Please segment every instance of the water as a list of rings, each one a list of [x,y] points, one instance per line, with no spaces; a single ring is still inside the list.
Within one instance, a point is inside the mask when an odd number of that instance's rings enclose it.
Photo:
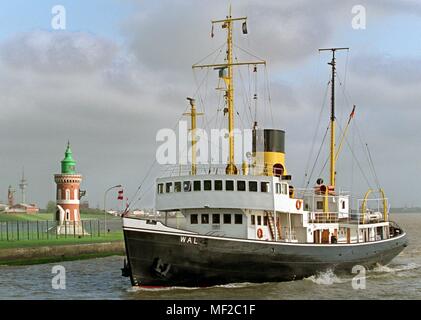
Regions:
[[[395,214],[390,217],[397,222],[408,232],[410,244],[404,251],[387,266],[380,266],[373,270],[368,272],[366,276],[366,290],[353,290],[352,285],[352,275],[339,277],[332,272],[328,272],[302,280],[290,282],[255,284],[233,284],[208,288],[192,288],[142,289],[132,288],[128,279],[121,276],[121,268],[123,264],[124,257],[113,257],[81,261],[65,262],[59,264],[66,268],[66,290],[52,290],[52,267],[58,264],[16,267],[0,266],[0,299],[247,299],[378,299],[421,299],[421,236],[418,231],[421,227],[421,214]]]

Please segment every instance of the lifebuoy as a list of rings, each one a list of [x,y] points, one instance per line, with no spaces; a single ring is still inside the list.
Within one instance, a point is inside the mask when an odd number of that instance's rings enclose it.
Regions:
[[[302,204],[300,200],[297,200],[296,203],[296,209],[299,210],[301,209],[301,204]]]
[[[257,236],[260,240],[263,236],[263,230],[260,228],[258,228],[257,231]]]

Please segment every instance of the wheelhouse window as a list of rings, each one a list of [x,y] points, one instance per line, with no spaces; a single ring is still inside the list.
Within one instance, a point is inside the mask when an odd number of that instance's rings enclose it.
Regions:
[[[237,181],[237,191],[246,191],[246,182],[244,181]]]
[[[231,224],[231,214],[224,214],[223,218],[224,224]]]
[[[181,182],[175,182],[174,187],[175,192],[181,192]]]
[[[183,191],[186,192],[190,192],[191,190],[191,182],[189,181],[184,181],[183,184]]]
[[[287,195],[288,193],[288,185],[286,184],[282,184],[281,187],[282,185],[281,189],[282,187],[282,192],[280,193]]]
[[[193,183],[194,191],[201,191],[201,181],[194,181]]]
[[[164,184],[158,184],[157,189],[158,194],[162,194],[162,192],[163,194]]]
[[[242,224],[243,222],[243,218],[242,214],[235,214],[235,224]]]
[[[251,215],[251,225],[255,225],[256,223],[255,215]]]
[[[222,191],[223,189],[223,184],[222,180],[216,180],[214,181],[215,185],[215,189],[214,190],[218,191]]]
[[[259,214],[257,217],[257,225],[262,225],[261,217]]]
[[[192,214],[190,217],[190,223],[193,224],[198,224],[198,215],[196,214]]]
[[[220,224],[220,214],[212,214],[212,223],[215,224]]]
[[[167,184],[166,182],[166,193],[172,193],[173,191],[173,184],[172,182],[168,182]]]
[[[317,201],[317,209],[320,210],[324,209],[323,202],[324,201]]]
[[[281,194],[282,192],[281,184],[280,183],[276,183],[276,194]]]
[[[212,181],[210,180],[204,180],[204,189],[205,191],[209,191],[212,190]]]
[[[257,181],[249,181],[249,191],[252,192],[257,192],[258,190],[258,185]]]
[[[209,224],[209,214],[202,214],[201,217],[201,223],[204,224]]]
[[[263,222],[264,226],[267,226],[268,224],[268,217],[266,216],[263,217]]]
[[[342,201],[342,209],[345,209],[346,205],[346,202],[344,201]]]
[[[270,192],[270,183],[268,182],[261,182],[261,192]]]
[[[232,180],[226,180],[225,186],[226,184],[225,189],[227,191],[234,191],[234,181]]]

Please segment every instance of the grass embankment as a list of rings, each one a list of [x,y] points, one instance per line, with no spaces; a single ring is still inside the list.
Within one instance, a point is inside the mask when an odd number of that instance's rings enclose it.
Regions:
[[[98,237],[92,237],[88,235],[84,236],[80,238],[76,238],[70,235],[66,236],[60,236],[57,238],[53,234],[51,239],[45,240],[30,240],[8,241],[0,241],[0,249],[23,248],[50,246],[70,245],[77,244],[102,243],[107,242],[123,241],[123,234],[121,231],[111,232],[109,234]]]
[[[50,234],[50,238],[46,238],[44,232],[42,239],[37,240],[35,235],[28,236],[29,240],[0,241],[0,265],[24,265],[39,264],[63,261],[79,260],[110,256],[115,255],[124,255],[124,240],[122,230],[109,232],[105,235],[101,234],[99,237],[95,230],[91,235],[86,235],[78,237]],[[36,220],[43,224],[47,221],[54,221],[55,217],[54,213],[22,214],[10,214],[0,213],[0,223],[10,222],[21,222],[36,223]],[[87,212],[81,212],[81,219],[85,221],[90,220],[104,221],[104,212],[97,210],[90,210]],[[107,221],[117,221],[122,218],[107,215]],[[22,237],[26,237],[26,232],[22,229]]]
[[[123,233],[119,231],[110,233],[105,236],[91,238],[90,236],[76,238],[69,236],[66,238],[63,236],[56,238],[45,240],[0,241],[0,265],[29,265],[49,263],[65,261],[82,260],[118,255],[124,255],[124,248]]]

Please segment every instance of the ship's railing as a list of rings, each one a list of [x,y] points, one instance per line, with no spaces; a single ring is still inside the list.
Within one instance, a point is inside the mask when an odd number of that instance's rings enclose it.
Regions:
[[[306,197],[311,197],[320,196],[320,194],[316,194],[314,188],[295,188],[295,197],[299,199],[303,199]],[[334,195],[328,195],[328,197],[348,196],[352,195],[351,194],[349,191],[343,189],[339,189],[337,192],[336,190]]]
[[[170,177],[185,176],[192,175],[192,165],[162,165],[161,168],[161,177]],[[196,167],[196,175],[226,175],[227,164],[197,164]],[[243,176],[263,176],[267,175],[267,167],[258,165],[249,165],[249,164],[244,167],[241,165],[237,165],[238,175]]]
[[[282,240],[291,241],[297,241],[296,231],[292,229],[291,230],[287,227],[282,227],[281,230],[281,238]]]
[[[308,219],[309,223],[337,223],[360,224],[364,224],[385,222],[384,218],[380,212],[366,212],[365,214],[358,212],[359,213],[351,212],[353,213],[348,213],[348,217],[340,217],[344,213],[334,212],[309,212]]]

